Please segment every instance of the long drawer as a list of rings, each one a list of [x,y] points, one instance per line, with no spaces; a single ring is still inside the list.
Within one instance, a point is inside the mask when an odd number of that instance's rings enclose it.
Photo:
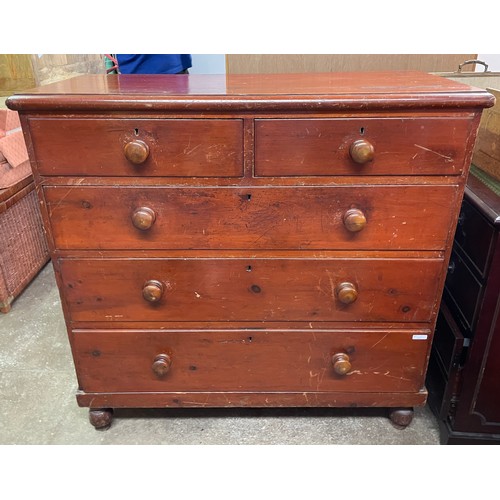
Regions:
[[[439,118],[394,118],[308,119],[257,119],[255,125],[255,171],[257,176],[354,175],[433,175],[437,174],[458,175],[464,169],[465,152],[463,146],[467,141],[472,123],[470,119],[453,117]]]
[[[223,259],[212,258],[146,259],[136,258],[120,259],[102,258],[77,260],[63,258],[58,261],[65,299],[72,321],[312,321],[429,321],[435,306],[438,278],[442,270],[442,259],[353,259],[349,258],[301,259],[284,258],[268,259],[243,258]]]
[[[243,175],[243,121],[239,119],[176,119],[78,119],[30,118],[29,123],[31,138],[35,147],[38,172],[43,175],[114,176],[162,176],[183,177],[188,176],[211,177],[237,177]]]
[[[429,330],[357,331],[259,331],[237,330],[227,331],[91,330],[73,331],[72,341],[81,389],[86,392],[183,391],[309,391],[413,392],[422,389],[424,368],[430,339]]]
[[[443,250],[452,223],[450,207],[456,202],[457,186],[376,186],[359,185],[346,187],[204,188],[131,187],[117,188],[64,186],[43,188],[56,246],[61,249],[308,249],[336,249]]]

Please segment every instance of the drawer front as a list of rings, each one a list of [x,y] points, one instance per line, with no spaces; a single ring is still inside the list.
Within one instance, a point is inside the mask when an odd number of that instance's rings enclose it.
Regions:
[[[235,119],[215,120],[199,119],[159,120],[131,119],[38,119],[31,118],[29,122],[30,132],[34,146],[38,171],[43,175],[116,176],[162,176],[237,177],[243,174],[243,131],[242,120]],[[141,163],[134,163],[125,156],[126,146],[128,155],[137,162],[146,157]]]
[[[481,276],[484,276],[495,232],[494,227],[465,199],[462,205],[455,236],[455,244],[459,245],[474,265],[475,265]]]
[[[436,288],[443,262],[438,259],[260,259],[104,259],[60,259],[59,265],[62,276],[64,296],[72,321],[311,321],[429,321],[436,299]]]
[[[263,188],[156,188],[148,187],[110,188],[64,186],[60,187],[46,187],[44,191],[52,226],[56,247],[60,249],[265,249],[336,249],[443,250],[452,222],[450,208],[456,204],[456,186],[386,186]],[[348,224],[354,220],[354,228]]]
[[[87,392],[182,391],[268,391],[333,391],[416,392],[423,387],[423,374],[430,337],[428,331],[262,331],[147,331],[82,331],[73,332],[73,346],[81,389]],[[341,354],[335,358],[335,366],[332,360],[335,354]],[[347,370],[344,375],[338,373]]]
[[[449,268],[445,284],[445,288],[452,301],[453,301],[465,320],[468,327],[469,331],[473,330],[476,321],[482,295],[483,286],[466,264],[459,254],[453,251],[450,260]]]
[[[318,119],[256,120],[255,129],[255,173],[260,176],[379,175],[429,175],[438,174],[459,175],[464,167],[464,146],[470,133],[471,121],[465,118],[441,118],[394,118]],[[356,140],[364,142],[357,155],[350,150]],[[373,159],[364,163],[358,163],[353,158],[359,161],[368,158],[364,153],[371,146]]]

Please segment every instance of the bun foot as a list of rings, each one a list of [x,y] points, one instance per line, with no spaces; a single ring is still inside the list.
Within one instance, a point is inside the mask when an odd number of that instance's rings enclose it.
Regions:
[[[104,409],[89,409],[89,420],[91,424],[96,428],[94,429],[104,430],[108,429],[111,425],[113,418],[113,409],[109,408]]]
[[[412,421],[414,413],[413,408],[391,408],[389,411],[389,418],[395,427],[399,429],[403,429],[407,427]]]
[[[6,314],[11,310],[11,304],[9,303],[1,303],[0,306],[0,312]]]

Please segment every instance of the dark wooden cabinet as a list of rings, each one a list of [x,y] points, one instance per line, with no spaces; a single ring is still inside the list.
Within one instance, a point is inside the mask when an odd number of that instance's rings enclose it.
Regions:
[[[437,323],[427,378],[430,406],[439,418],[441,429],[441,440],[443,444],[500,444],[500,207],[500,197],[473,175],[470,174],[459,218],[440,312]]]
[[[411,420],[411,407],[426,404],[425,375],[454,232],[482,109],[494,103],[490,93],[431,75],[414,72],[297,75],[86,75],[10,98],[7,105],[19,110],[37,183],[79,383],[78,404],[90,407],[91,422],[97,427],[109,426],[113,407],[379,406],[392,408],[390,416],[395,425],[406,426]]]

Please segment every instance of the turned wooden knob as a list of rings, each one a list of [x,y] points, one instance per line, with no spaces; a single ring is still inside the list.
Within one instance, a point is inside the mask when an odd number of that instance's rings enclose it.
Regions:
[[[332,359],[331,359],[334,371],[339,375],[344,375],[348,373],[351,369],[351,365],[350,360],[348,355],[344,353],[337,353],[332,356]]]
[[[167,354],[160,354],[155,357],[152,365],[152,369],[156,376],[163,377],[167,374],[170,369],[172,362],[171,357]]]
[[[354,284],[347,282],[343,282],[338,285],[336,289],[336,293],[339,300],[341,302],[344,304],[350,304],[356,301],[358,296],[358,292]]]
[[[162,297],[164,290],[164,285],[160,281],[154,280],[148,280],[144,285],[142,291],[144,299],[150,302],[158,302]]]
[[[141,164],[145,162],[149,155],[149,147],[144,141],[140,140],[136,140],[129,142],[125,145],[124,150],[125,157],[132,163],[137,165]]]
[[[343,221],[345,228],[351,232],[359,232],[365,227],[367,222],[364,213],[360,210],[356,208],[353,208],[346,211],[343,218]]]
[[[132,217],[132,222],[135,227],[140,230],[147,230],[151,228],[155,222],[156,216],[155,212],[151,209],[147,207],[140,207],[133,212]]]
[[[375,152],[372,144],[365,139],[361,139],[353,142],[350,147],[350,155],[353,161],[359,164],[364,164],[369,162],[373,160]]]

